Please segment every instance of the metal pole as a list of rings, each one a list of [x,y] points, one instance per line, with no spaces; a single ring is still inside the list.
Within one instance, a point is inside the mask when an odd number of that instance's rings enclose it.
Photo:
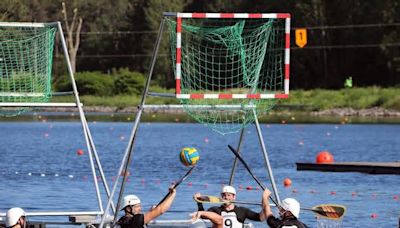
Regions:
[[[74,95],[79,113],[85,139],[89,156],[91,168],[92,170],[92,175],[94,180],[97,197],[100,210],[104,213],[103,207],[97,179],[96,177],[96,173],[93,161],[92,152],[89,141],[88,131],[90,130],[85,126],[87,125],[86,120],[80,101],[77,88],[74,77],[68,52],[61,24],[60,22],[57,22],[61,41],[66,62],[67,62],[68,71],[71,79],[72,88],[74,93]]]
[[[133,136],[130,141],[128,150],[130,151],[126,160],[126,162],[123,167],[123,172],[121,170],[121,173],[123,173],[123,178],[120,189],[119,196],[118,194],[117,206],[118,210],[116,212],[115,210],[114,217],[112,223],[112,227],[114,227],[117,221],[117,217],[121,202],[121,198],[124,193],[125,185],[127,176],[126,174],[130,164],[133,152],[133,146],[136,138],[136,134],[137,130],[133,131],[135,132],[132,132]],[[140,118],[142,114],[142,111],[140,111],[140,116],[137,116],[135,120],[135,125],[137,125],[136,129],[137,128],[138,128],[138,124],[140,123]]]
[[[164,23],[165,18],[163,16],[160,26],[155,47],[153,51],[153,57],[152,55],[151,65],[150,69],[142,96],[140,105],[138,107],[138,112],[137,112],[133,128],[131,132],[130,140],[127,148],[124,154],[117,176],[119,176],[123,170],[124,167],[128,167],[128,157],[130,161],[132,152],[133,154],[133,147],[134,141],[136,134],[137,129],[139,125],[141,116],[144,109],[145,100],[148,92],[156,60],[157,55],[161,41],[163,31]],[[109,208],[113,197],[114,197],[118,183],[118,177],[115,182],[109,199],[106,208],[106,212]],[[120,204],[120,199],[124,191],[123,186],[126,181],[123,181],[117,205],[116,210],[113,221],[113,224],[116,219]],[[99,227],[101,228],[104,226],[105,218],[105,214],[103,214]],[[122,179],[125,180],[125,177]]]
[[[263,152],[264,158],[268,171],[269,176],[275,197],[276,201],[277,202],[279,203],[280,201],[274,178],[269,160],[268,155],[261,131],[261,129],[258,120],[257,114],[255,110],[256,109],[253,109],[253,113],[255,121],[255,124],[259,139],[261,147]]]
[[[237,162],[238,158],[236,157],[235,157],[233,165],[231,172],[230,178],[229,181],[229,185],[232,186],[233,184],[233,178],[235,173],[236,165],[237,167]],[[240,150],[241,144],[243,140],[245,128],[242,128],[240,135],[240,136],[237,148],[236,147],[236,151],[240,154]]]
[[[86,121],[86,126],[88,134],[90,141],[91,146],[93,150],[95,159],[98,169],[101,178],[108,198],[110,198],[110,192],[107,181],[106,180],[105,175],[103,171],[101,163],[96,149],[90,132],[89,129],[87,122]],[[114,212],[116,211],[113,201],[111,204],[112,211]]]

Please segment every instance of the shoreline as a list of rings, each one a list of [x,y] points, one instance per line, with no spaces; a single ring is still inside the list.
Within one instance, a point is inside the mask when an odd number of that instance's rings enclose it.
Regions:
[[[341,108],[336,108],[318,111],[307,111],[298,109],[282,108],[277,107],[278,110],[273,110],[265,114],[270,115],[270,114],[279,115],[287,115],[298,114],[314,116],[327,116],[350,117],[400,117],[400,111],[385,109],[380,107],[376,107],[365,109]],[[132,114],[137,112],[138,108],[136,107],[131,107],[123,108],[103,106],[86,106],[83,108],[85,113],[101,113],[108,114],[112,113],[117,114]],[[143,113],[150,113],[155,114],[159,113],[172,114],[181,114],[187,112],[181,108],[177,108],[173,105],[161,107],[146,107]],[[58,113],[67,112],[76,112],[76,110],[69,108],[64,108],[56,107],[54,108],[42,108],[37,110],[36,112],[60,112]]]
[[[263,113],[259,115],[259,122],[265,124],[273,123],[282,124],[400,124],[400,112],[376,107],[376,108],[356,110],[349,108],[332,109],[320,111],[307,111],[299,109],[278,108],[268,113]],[[76,108],[42,108],[27,112],[20,115],[9,117],[0,116],[0,120],[5,122],[10,121],[27,121],[31,122],[44,121],[79,121],[79,115]],[[137,111],[137,107],[124,108],[92,106],[86,106],[84,110],[87,120],[91,122],[132,122],[135,118]],[[154,107],[145,109],[141,118],[141,122],[189,123],[197,123],[197,121],[188,114],[185,110],[165,106],[162,108],[156,108]]]

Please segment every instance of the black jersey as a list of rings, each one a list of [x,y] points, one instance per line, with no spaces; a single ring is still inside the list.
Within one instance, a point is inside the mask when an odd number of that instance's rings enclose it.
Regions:
[[[221,215],[223,219],[224,228],[240,228],[244,226],[244,222],[246,218],[247,219],[255,221],[260,221],[260,214],[249,209],[245,207],[239,207],[235,206],[233,210],[226,210],[225,206],[222,206],[218,207],[212,207],[207,210],[211,211]]]
[[[119,219],[117,223],[122,228],[144,228],[146,227],[144,223],[144,214],[135,214],[137,215],[129,216],[124,216]]]
[[[308,228],[308,226],[299,221],[296,217],[289,217],[282,220],[279,219],[274,217],[275,216],[270,216],[267,218],[267,222],[270,228]]]

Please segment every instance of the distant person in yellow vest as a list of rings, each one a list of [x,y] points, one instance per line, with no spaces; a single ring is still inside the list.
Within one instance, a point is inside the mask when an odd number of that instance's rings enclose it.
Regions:
[[[9,228],[23,228],[27,227],[26,223],[25,212],[24,210],[18,207],[14,207],[14,208],[9,209],[6,214],[6,227]]]
[[[352,79],[352,77],[350,77],[346,79],[344,84],[345,88],[352,88],[353,84]]]
[[[208,209],[208,211],[217,213],[223,217],[223,228],[242,228],[246,219],[254,221],[263,221],[266,219],[264,211],[258,212],[253,211],[248,208],[236,206],[234,203],[226,203],[220,206],[215,206]],[[222,199],[229,201],[236,201],[236,189],[232,186],[225,186],[222,188],[221,195]],[[199,212],[204,210],[203,205],[199,202],[198,207]],[[193,196],[197,198],[201,197],[201,193],[197,193]],[[268,201],[268,199],[263,199],[263,201]]]

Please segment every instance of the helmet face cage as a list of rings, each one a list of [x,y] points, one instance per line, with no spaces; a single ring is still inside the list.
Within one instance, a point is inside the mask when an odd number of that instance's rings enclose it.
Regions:
[[[234,187],[232,186],[224,186],[222,189],[221,194],[226,193],[230,193],[236,195],[236,191]]]
[[[128,206],[132,206],[131,207],[141,203],[140,199],[135,195],[128,195],[124,197],[124,203],[122,209],[124,209]]]
[[[283,200],[281,205],[282,207],[285,211],[280,214],[284,215],[286,211],[291,212],[291,214],[295,216],[297,218],[299,218],[300,208],[300,203],[295,199],[291,198],[287,198]]]

